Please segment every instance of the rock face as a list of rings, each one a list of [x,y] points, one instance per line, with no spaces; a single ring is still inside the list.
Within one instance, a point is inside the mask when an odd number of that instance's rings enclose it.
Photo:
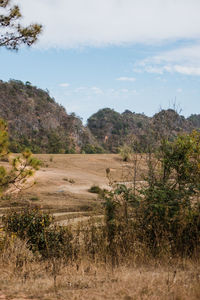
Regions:
[[[25,85],[22,81],[10,80],[8,83],[0,81],[0,118],[7,120],[10,136],[11,144],[10,146],[12,151],[17,152],[23,150],[24,147],[29,147],[33,152],[48,153],[69,153],[80,152],[85,145],[96,143],[93,137],[87,128],[83,126],[81,120],[74,115],[68,115],[63,107],[56,103],[54,99],[50,97],[48,92],[42,90],[32,86],[28,81]]]

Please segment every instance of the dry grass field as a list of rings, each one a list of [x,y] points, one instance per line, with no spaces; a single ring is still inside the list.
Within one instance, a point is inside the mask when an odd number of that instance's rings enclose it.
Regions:
[[[93,214],[97,215],[101,214],[101,201],[96,194],[88,192],[88,190],[91,186],[96,185],[103,189],[104,188],[109,189],[109,182],[106,176],[106,170],[108,167],[113,181],[132,181],[132,163],[123,162],[119,155],[113,154],[70,154],[37,154],[36,157],[42,162],[42,166],[39,171],[36,172],[35,176],[36,184],[31,188],[24,191],[20,194],[20,200],[2,201],[0,203],[0,215],[2,215],[6,208],[14,205],[21,206],[28,203],[32,205],[36,205],[53,213],[58,220],[60,220],[79,218],[82,220],[81,216],[85,217]],[[144,158],[140,158],[140,162],[143,166],[145,165]]]
[[[140,265],[122,266],[113,270],[105,265],[92,264],[86,260],[84,260],[78,264],[67,266],[61,265],[56,280],[56,287],[55,285],[54,276],[48,263],[39,263],[30,261],[22,267],[16,268],[16,255],[19,250],[23,251],[23,248],[18,245],[18,249],[12,249],[9,259],[4,257],[4,261],[1,261],[0,286],[0,299],[30,299],[46,299],[79,300],[102,300],[106,299],[113,300],[173,300],[196,300],[200,299],[200,267],[194,262],[177,260],[159,263],[158,261],[151,261],[147,264]],[[31,260],[31,255],[26,252],[27,260]]]
[[[87,257],[68,265],[64,264],[61,260],[57,262],[57,270],[53,272],[52,261],[41,261],[35,258],[22,241],[15,239],[2,254],[0,260],[0,299],[32,299],[101,300],[105,299],[120,300],[146,299],[159,300],[195,300],[200,299],[200,267],[198,259],[184,260],[179,258],[162,260],[154,260],[147,257],[143,260],[138,256],[124,264],[113,269],[109,264],[91,261]],[[102,200],[87,190],[93,185],[109,189],[109,183],[106,177],[106,168],[110,169],[112,180],[116,182],[131,181],[133,177],[133,162],[127,163],[123,162],[119,156],[114,154],[90,155],[48,155],[36,155],[42,162],[42,166],[35,176],[37,184],[22,193],[19,199],[2,200],[0,204],[0,214],[3,214],[8,207],[12,206],[17,208],[27,204],[36,205],[54,214],[57,222],[62,225],[88,220],[89,216],[102,215]],[[145,157],[138,156],[139,179],[146,169]]]

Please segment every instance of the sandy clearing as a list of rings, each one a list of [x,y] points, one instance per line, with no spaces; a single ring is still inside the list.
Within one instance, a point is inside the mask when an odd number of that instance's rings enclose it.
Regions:
[[[109,189],[109,183],[106,174],[106,169],[110,168],[110,174],[113,181],[120,182],[130,182],[133,178],[133,172],[132,163],[127,163],[123,162],[119,155],[115,154],[37,154],[36,157],[42,161],[42,166],[39,171],[36,172],[35,177],[37,184],[31,188],[23,192],[20,199],[32,204],[48,210],[53,213],[86,212],[93,210],[95,210],[96,214],[101,213],[99,210],[102,202],[96,194],[89,193],[88,190],[92,185],[97,185],[101,188]],[[4,213],[2,208],[8,205],[4,202],[1,202],[0,209],[0,214]],[[145,158],[141,158],[140,154],[140,165],[143,169]],[[23,203],[18,202],[16,207],[23,206]]]
[[[109,154],[93,155],[79,154],[69,155],[59,154],[49,155],[46,154],[42,155],[34,155],[43,162],[43,167],[36,173],[35,178],[38,184],[23,194],[29,198],[35,195],[40,200],[36,202],[42,205],[48,205],[51,207],[65,207],[65,208],[73,206],[89,205],[97,201],[97,195],[89,193],[88,190],[92,185],[97,185],[103,188],[109,188],[108,181],[106,177],[106,169],[110,167],[113,178],[120,177],[123,166],[122,162],[118,155]]]

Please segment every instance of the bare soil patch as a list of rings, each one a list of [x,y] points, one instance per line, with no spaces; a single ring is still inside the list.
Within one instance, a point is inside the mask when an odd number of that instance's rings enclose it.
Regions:
[[[93,185],[97,185],[101,188],[109,188],[106,176],[106,169],[110,167],[113,178],[119,179],[121,176],[123,166],[122,162],[118,157],[118,155],[109,154],[97,155],[85,155],[81,154],[71,155],[48,155],[44,154],[35,156],[43,162],[43,167],[36,173],[35,177],[37,184],[29,190],[27,190],[23,195],[30,199],[34,196],[39,199],[35,202],[43,206],[56,209],[71,209],[79,211],[80,207],[89,206],[97,203],[97,195],[88,192],[88,189]]]

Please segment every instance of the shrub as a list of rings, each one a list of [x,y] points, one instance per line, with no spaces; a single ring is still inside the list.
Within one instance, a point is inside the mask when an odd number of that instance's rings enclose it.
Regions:
[[[84,145],[81,149],[82,154],[83,153],[90,154],[100,154],[105,152],[103,148],[102,147],[90,144],[88,144]]]
[[[129,245],[127,245],[127,249],[131,248],[134,243],[138,243],[154,256],[163,255],[172,255],[191,256],[198,252],[200,240],[200,207],[198,203],[200,196],[200,133],[194,132],[192,134],[180,136],[172,142],[163,140],[161,145],[156,154],[148,156],[148,173],[145,179],[144,185],[136,190],[128,188],[124,185],[118,185],[114,187],[113,191],[106,195],[107,198],[105,216],[106,215],[106,224],[109,235],[110,244],[114,250],[113,256],[116,256],[116,249],[119,245],[115,244],[120,232],[123,237],[129,232],[133,239],[129,239]]]
[[[97,185],[93,185],[93,187],[92,185],[88,191],[91,193],[94,193],[99,195],[100,198],[104,198],[108,191],[106,189],[102,189],[98,186]]]
[[[72,255],[72,247],[71,242],[73,237],[71,232],[69,228],[65,228],[57,226],[52,226],[53,219],[51,215],[43,212],[38,209],[32,209],[28,208],[23,210],[19,212],[11,212],[6,215],[2,218],[4,226],[4,230],[10,234],[14,233],[20,238],[27,241],[27,244],[30,250],[34,252],[39,252],[43,258],[57,258],[61,257],[67,261]]]
[[[119,148],[119,153],[123,161],[127,162],[130,161],[132,153],[133,153],[132,148],[126,144],[123,145],[123,146]]]
[[[44,232],[45,228],[47,228],[51,225],[53,220],[51,216],[49,214],[41,212],[38,208],[34,209],[26,208],[19,212],[13,211],[12,211],[2,217],[2,220],[4,225],[5,231],[12,233],[16,233],[18,237],[23,239],[27,239],[27,242],[32,250],[38,250],[38,242],[40,235]]]
[[[94,193],[99,194],[103,191],[102,190],[99,186],[95,185],[91,186],[92,187],[88,190],[90,193]]]

